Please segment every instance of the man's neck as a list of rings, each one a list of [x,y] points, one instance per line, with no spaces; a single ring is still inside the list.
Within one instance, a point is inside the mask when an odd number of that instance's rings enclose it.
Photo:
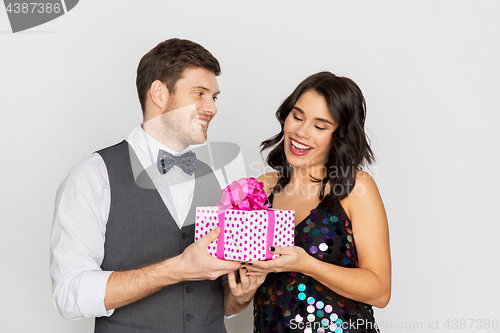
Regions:
[[[176,152],[182,152],[189,146],[184,143],[174,138],[169,137],[167,131],[163,130],[157,126],[155,126],[154,122],[149,121],[142,124],[141,128],[152,138],[163,145]]]

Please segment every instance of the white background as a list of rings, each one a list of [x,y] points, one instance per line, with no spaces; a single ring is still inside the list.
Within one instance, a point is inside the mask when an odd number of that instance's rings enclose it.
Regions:
[[[93,320],[65,321],[52,306],[48,244],[56,188],[72,164],[95,151],[122,140],[142,119],[135,89],[135,71],[141,56],[161,41],[171,37],[189,38],[203,45],[219,59],[223,72],[219,80],[222,93],[218,102],[219,112],[209,131],[210,141],[231,141],[241,146],[248,176],[257,176],[263,169],[257,145],[280,129],[273,113],[284,98],[307,76],[323,69],[352,78],[363,89],[368,107],[367,126],[378,163],[372,168],[386,206],[390,225],[393,272],[392,300],[387,307],[374,312],[383,332],[493,332],[470,320],[500,320],[499,216],[498,208],[500,178],[496,169],[500,164],[498,124],[500,117],[500,0],[348,1],[112,1],[82,0],[71,12],[51,22],[23,33],[11,34],[6,12],[0,7],[0,108],[1,112],[0,243],[0,323],[2,332],[93,332]],[[252,332],[251,309],[227,322],[229,332]],[[468,320],[466,330],[445,329],[446,319]]]

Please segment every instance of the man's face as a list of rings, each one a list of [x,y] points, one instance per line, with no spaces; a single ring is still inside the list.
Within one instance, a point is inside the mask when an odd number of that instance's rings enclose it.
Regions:
[[[170,94],[164,113],[161,117],[165,122],[170,140],[177,141],[178,145],[185,147],[190,145],[201,144],[205,142],[207,138],[207,130],[210,122],[217,112],[215,102],[218,95],[220,93],[218,84],[214,73],[203,68],[191,68],[185,70],[182,77],[176,84],[174,94]]]

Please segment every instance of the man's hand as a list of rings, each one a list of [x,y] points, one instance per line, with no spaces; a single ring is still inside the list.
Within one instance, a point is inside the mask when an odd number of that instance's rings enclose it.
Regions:
[[[178,269],[177,273],[180,278],[180,281],[209,280],[214,280],[224,274],[233,273],[241,267],[240,263],[233,261],[227,261],[215,258],[210,255],[207,248],[212,241],[216,240],[220,233],[220,228],[216,227],[206,235],[186,248],[184,252],[178,257]]]
[[[267,273],[254,273],[253,275],[249,275],[247,268],[253,265],[251,262],[245,264],[241,262],[241,267],[239,270],[239,274],[240,278],[238,282],[236,280],[236,276],[235,272],[228,273],[228,283],[224,287],[225,296],[224,303],[225,315],[232,315],[240,312],[245,309],[253,298],[257,289],[265,280]]]
[[[280,272],[299,271],[312,257],[307,254],[304,249],[296,246],[289,247],[274,247],[270,249],[273,254],[279,254],[280,256],[272,260],[256,261],[245,263],[241,263],[242,266],[239,271],[240,280],[237,284],[234,272],[228,275],[228,284],[224,286],[225,294],[224,305],[225,315],[230,315],[238,313],[245,309],[253,298],[257,289],[264,282],[266,277],[269,272]]]

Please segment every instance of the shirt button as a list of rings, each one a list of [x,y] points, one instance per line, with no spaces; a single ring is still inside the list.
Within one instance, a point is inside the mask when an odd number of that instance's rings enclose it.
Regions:
[[[194,318],[193,315],[189,314],[187,314],[186,317],[187,320],[189,321],[193,319]]]
[[[186,290],[187,293],[191,293],[194,289],[192,287],[188,286],[187,285]]]
[[[182,239],[184,239],[188,238],[188,235],[184,232],[182,232],[181,235]]]

